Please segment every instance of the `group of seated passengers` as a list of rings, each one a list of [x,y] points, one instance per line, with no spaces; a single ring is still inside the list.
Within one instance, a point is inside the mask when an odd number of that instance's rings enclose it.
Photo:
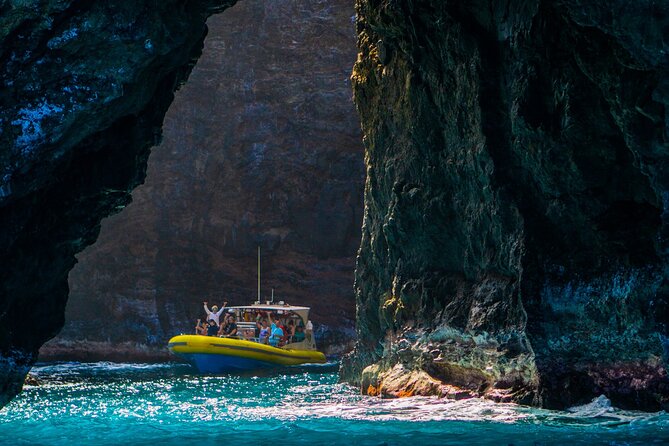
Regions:
[[[300,321],[296,328],[293,320],[288,320],[287,324],[282,324],[278,317],[272,318],[270,313],[267,319],[259,317],[256,323],[256,336],[261,343],[267,343],[273,346],[280,346],[295,342],[301,342],[305,340],[304,327]],[[275,321],[269,326],[268,320]]]
[[[294,321],[290,318],[285,326],[277,316],[272,317],[272,313],[267,312],[264,318],[262,312],[256,313],[256,325],[255,336],[259,342],[275,346],[282,346],[289,343],[296,342],[301,342],[305,340],[305,328],[301,321],[295,326]],[[204,307],[207,317],[205,323],[198,319],[195,329],[196,334],[207,336],[216,336],[235,337],[239,334],[234,314],[226,313],[221,324],[220,318],[224,311],[227,304],[227,300],[220,309],[215,304],[210,310],[208,306],[208,302],[204,301]],[[270,326],[269,321],[273,321]]]
[[[207,336],[221,336],[232,337],[237,336],[238,328],[233,314],[229,313],[225,313],[222,324],[220,321],[220,317],[224,310],[228,302],[224,302],[223,306],[219,309],[215,304],[209,311],[208,302],[204,301],[204,308],[207,315],[207,319],[205,323],[198,319],[195,329],[196,334]]]

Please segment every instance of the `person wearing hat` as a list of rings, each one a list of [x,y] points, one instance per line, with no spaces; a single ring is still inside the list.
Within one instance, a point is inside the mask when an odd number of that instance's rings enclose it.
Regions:
[[[204,308],[207,315],[207,320],[214,320],[216,326],[220,326],[220,316],[223,312],[227,304],[227,300],[220,309],[216,305],[212,306],[211,311],[208,307],[208,302],[204,302]]]

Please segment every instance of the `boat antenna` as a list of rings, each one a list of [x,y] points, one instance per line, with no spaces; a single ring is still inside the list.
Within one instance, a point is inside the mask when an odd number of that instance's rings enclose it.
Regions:
[[[261,249],[259,245],[258,247],[258,266],[257,270],[258,274],[258,302],[262,301],[261,300],[261,291],[260,284],[261,268],[260,270],[261,265],[260,261],[261,257]]]

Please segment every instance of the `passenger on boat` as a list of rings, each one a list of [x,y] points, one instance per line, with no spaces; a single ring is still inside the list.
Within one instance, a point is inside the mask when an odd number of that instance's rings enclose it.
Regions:
[[[223,334],[228,337],[232,337],[237,335],[238,329],[237,325],[235,322],[235,316],[233,315],[228,315],[230,316],[225,318],[227,323],[223,329]]]
[[[311,321],[309,320],[308,319],[305,329],[305,336],[308,341],[311,342],[313,335],[313,325]]]
[[[218,336],[222,336],[225,334],[225,330],[229,322],[229,314],[225,313],[221,322],[219,326],[219,329],[217,334]]]
[[[293,337],[293,342],[301,342],[305,340],[304,325],[300,324],[296,327],[296,331]]]
[[[202,322],[199,318],[195,327],[195,331],[196,335],[207,335],[207,324]]]
[[[292,339],[295,333],[295,329],[294,322],[292,319],[288,321],[285,332],[286,342],[288,343],[292,342]]]
[[[267,320],[262,320],[261,328],[258,335],[258,339],[260,343],[266,344],[268,341],[270,333],[270,329],[268,326]]]
[[[269,340],[269,344],[276,347],[280,344],[281,338],[285,335],[281,327],[280,328],[280,323],[279,319],[275,319],[274,323],[271,326],[271,334]]]
[[[208,322],[207,332],[207,336],[216,336],[218,332],[219,328],[216,324],[216,323],[213,319],[209,319]]]
[[[206,301],[202,303],[204,303],[204,308],[207,315],[207,320],[214,320],[217,326],[221,325],[219,321],[220,320],[220,316],[224,311],[227,304],[227,300],[220,309],[216,305],[212,306],[211,311],[208,307],[208,302]]]

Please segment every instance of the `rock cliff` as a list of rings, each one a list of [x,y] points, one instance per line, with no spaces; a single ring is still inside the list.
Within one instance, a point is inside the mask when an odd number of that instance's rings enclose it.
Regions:
[[[96,239],[101,219],[119,210],[130,201],[130,191],[143,180],[149,149],[159,141],[163,116],[172,100],[175,88],[185,80],[201,49],[206,32],[205,17],[231,5],[235,1],[132,1],[79,2],[71,1],[21,2],[2,0],[0,4],[0,159],[0,360],[0,406],[16,394],[41,345],[61,329],[68,292],[67,275],[76,262],[74,255]]]
[[[559,408],[605,393],[617,406],[656,410],[667,405],[668,308],[667,243],[669,209],[667,164],[667,55],[669,1],[498,0],[447,1],[427,0],[357,0],[358,56],[351,79],[362,125],[366,167],[364,220],[355,280],[358,344],[343,365],[342,377],[361,386],[366,393],[399,396],[429,392],[458,398],[474,394]],[[198,54],[208,2],[165,2],[147,11],[145,4],[46,2],[38,8],[3,0],[0,33],[4,88],[0,94],[3,170],[0,243],[3,262],[0,337],[2,395],[11,397],[40,344],[60,328],[67,291],[65,276],[74,263],[73,254],[94,240],[100,218],[128,203],[128,190],[141,180],[148,147],[155,139],[174,86],[188,72],[191,56]],[[44,332],[26,332],[27,319],[44,321]],[[249,163],[264,159],[265,147],[257,146]],[[80,39],[79,30],[96,30],[89,39]],[[163,196],[181,193],[177,186]]]
[[[133,203],[121,213],[103,222],[98,242],[78,256],[79,262],[70,275],[70,295],[66,312],[66,324],[60,335],[41,350],[40,358],[97,359],[124,358],[148,359],[169,358],[165,345],[170,337],[181,332],[192,332],[195,319],[203,316],[203,299],[220,305],[225,298],[232,305],[250,304],[256,297],[256,246],[262,246],[262,282],[266,298],[275,287],[277,299],[312,306],[319,340],[336,348],[351,342],[354,332],[355,299],[352,286],[356,252],[359,246],[364,178],[363,153],[359,121],[351,98],[350,71],[356,57],[354,12],[349,0],[325,1],[301,0],[245,0],[221,15],[211,17],[202,56],[165,117],[163,143],[152,152],[145,183],[133,192]]]
[[[362,243],[356,270],[358,344],[343,367],[343,377],[360,384],[367,393],[394,395],[438,393],[455,397],[468,394],[561,408],[605,393],[618,407],[667,408],[669,393],[667,374],[669,303],[667,276],[668,189],[667,160],[667,47],[665,43],[669,2],[644,2],[532,1],[359,1],[357,5],[359,57],[353,72],[355,98],[365,135],[367,175]]]

